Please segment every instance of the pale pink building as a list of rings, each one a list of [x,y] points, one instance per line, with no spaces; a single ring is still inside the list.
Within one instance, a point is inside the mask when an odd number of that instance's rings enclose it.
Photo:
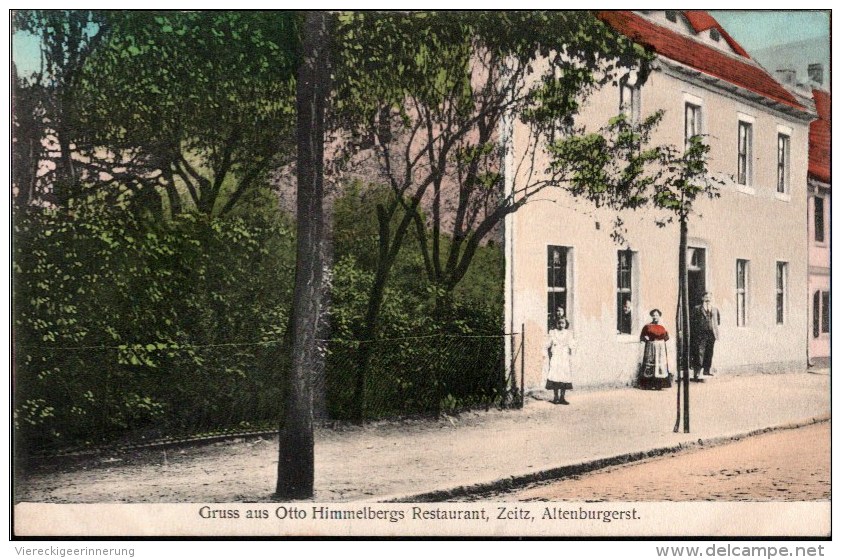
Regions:
[[[631,80],[593,94],[578,121],[594,131],[622,109],[636,117],[663,110],[665,115],[654,142],[683,146],[687,136],[704,133],[710,146],[709,168],[713,176],[724,180],[719,199],[699,201],[689,225],[689,284],[691,304],[697,304],[704,291],[710,291],[721,314],[720,339],[716,344],[713,371],[718,376],[740,371],[765,372],[804,370],[807,364],[808,334],[812,319],[806,304],[811,253],[802,237],[809,227],[807,181],[813,181],[808,154],[810,127],[815,114],[770,75],[705,11],[604,12],[598,17],[622,33],[657,53],[654,70],[641,87]],[[515,332],[525,325],[524,382],[526,390],[542,387],[542,351],[550,313],[561,307],[569,319],[578,345],[573,360],[577,387],[628,385],[634,380],[642,351],[639,334],[653,307],[662,310],[664,327],[673,335],[667,346],[673,369],[679,234],[677,224],[657,228],[654,211],[626,212],[622,217],[627,227],[626,244],[618,245],[609,237],[614,214],[595,209],[560,190],[547,191],[506,219],[506,328]],[[508,140],[509,159],[518,159],[529,142],[525,127],[514,124]],[[530,170],[506,166],[506,186],[522,184],[524,174],[547,168],[539,156]],[[820,194],[828,211],[828,180]],[[624,300],[630,300],[630,322],[623,312]],[[823,225],[828,245],[828,216]]]
[[[809,340],[809,361],[816,364],[826,363],[830,355],[830,247],[831,169],[830,164],[831,96],[829,92],[815,88],[812,92],[818,119],[811,123],[809,137],[808,199],[808,285],[810,320],[808,332]]]

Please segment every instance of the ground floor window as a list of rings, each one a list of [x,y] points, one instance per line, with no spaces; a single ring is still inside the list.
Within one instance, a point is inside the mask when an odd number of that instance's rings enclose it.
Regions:
[[[747,322],[748,284],[748,269],[749,261],[741,259],[736,260],[736,322],[737,326],[746,326]]]
[[[776,264],[776,324],[783,324],[785,321],[786,300],[787,286],[787,263],[778,261]]]
[[[822,334],[829,333],[830,327],[830,292],[826,291],[815,291],[813,295],[812,307],[813,315],[813,337],[817,338]]]
[[[633,327],[633,302],[634,298],[633,279],[633,267],[634,255],[632,251],[628,250],[624,250],[617,253],[617,293],[616,298],[617,320],[617,332],[620,334],[631,334]]]
[[[547,327],[551,328],[558,317],[568,316],[568,280],[569,268],[568,264],[570,248],[562,246],[548,246],[547,279]]]

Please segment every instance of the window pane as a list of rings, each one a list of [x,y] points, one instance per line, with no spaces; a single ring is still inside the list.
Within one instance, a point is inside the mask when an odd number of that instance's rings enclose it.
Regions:
[[[788,191],[789,141],[789,137],[779,133],[778,138],[777,171],[777,191],[780,193],[784,193]]]
[[[814,197],[814,227],[815,241],[822,242],[825,240],[824,235],[825,226],[824,225],[824,199],[821,197]]]
[[[688,147],[688,142],[691,137],[700,133],[700,125],[699,121],[700,117],[700,107],[687,103],[685,106],[685,140]]]
[[[563,310],[565,317],[567,308],[566,299],[566,292],[560,292],[553,291],[548,292],[547,321],[547,326],[552,326],[555,319],[560,315],[558,310]]]
[[[551,288],[566,288],[566,277],[567,247],[550,246],[548,249],[548,286]]]
[[[747,283],[747,271],[748,261],[739,259],[736,264],[737,268],[736,275],[736,312],[737,326],[746,326]]]
[[[786,267],[786,263],[777,262],[776,281],[776,322],[783,325],[785,316],[785,297]]]
[[[820,334],[821,330],[821,291],[815,291],[813,295],[812,309],[813,311],[813,337],[818,338]]]
[[[567,310],[567,277],[568,273],[567,266],[569,248],[560,246],[549,246],[547,253],[547,326],[552,326],[559,313],[560,309],[565,315]]]
[[[821,319],[821,333],[829,333],[830,329],[830,292],[822,292],[822,303],[821,310],[822,308]]]
[[[632,307],[631,302],[633,301],[632,286],[632,271],[633,253],[630,251],[618,251],[617,256],[617,295],[616,302],[617,330],[619,333],[630,334],[632,331]]]

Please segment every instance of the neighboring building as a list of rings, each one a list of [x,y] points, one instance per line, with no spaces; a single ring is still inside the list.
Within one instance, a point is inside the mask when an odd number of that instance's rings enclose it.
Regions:
[[[826,363],[830,355],[830,244],[831,173],[830,162],[831,95],[826,91],[815,88],[812,92],[818,119],[811,123],[809,135],[808,202],[808,285],[810,320],[808,332],[809,340],[809,360],[813,363]]]
[[[830,41],[826,38],[815,37],[805,40],[752,51],[750,56],[770,72],[777,73],[777,78],[785,85],[793,85],[799,82],[806,84],[810,82],[814,83],[821,87],[827,87],[829,83],[829,77],[828,73],[830,57]]]
[[[711,148],[708,165],[713,175],[727,179],[718,199],[698,201],[689,225],[689,287],[692,306],[698,303],[704,291],[710,291],[721,314],[720,339],[715,348],[714,372],[801,370],[806,366],[808,313],[802,299],[807,291],[808,251],[802,237],[791,232],[806,232],[809,123],[815,115],[760,66],[704,11],[648,11],[644,12],[603,12],[599,17],[620,32],[657,52],[654,70],[641,88],[627,82],[594,93],[578,120],[594,131],[622,108],[634,116],[665,111],[654,142],[682,146],[687,136],[704,133]],[[506,221],[506,328],[516,331],[525,326],[525,388],[533,389],[541,386],[542,349],[550,313],[561,306],[567,314],[579,347],[573,359],[577,386],[626,385],[634,379],[641,352],[639,333],[653,307],[663,311],[663,323],[672,335],[668,356],[674,370],[674,351],[679,232],[676,224],[658,228],[654,211],[624,212],[627,245],[617,246],[610,237],[613,215],[558,191],[545,193],[527,204]],[[508,149],[518,157],[527,141],[526,132],[515,125]],[[536,161],[533,168],[505,178],[507,184],[517,183],[527,172],[546,168],[545,162]],[[623,307],[630,300],[630,328]]]

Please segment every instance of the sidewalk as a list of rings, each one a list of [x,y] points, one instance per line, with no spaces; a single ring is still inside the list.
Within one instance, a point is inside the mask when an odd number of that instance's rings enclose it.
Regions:
[[[473,491],[503,488],[512,481],[525,482],[559,474],[569,474],[693,445],[702,445],[771,428],[798,425],[830,417],[830,377],[828,372],[763,375],[716,376],[690,386],[691,434],[673,433],[676,410],[676,390],[643,391],[632,388],[568,392],[569,407],[527,398],[525,409],[470,412],[451,418],[378,423],[338,430],[321,429],[316,433],[315,501],[433,501]],[[146,452],[145,456],[105,458],[97,465],[60,472],[32,473],[17,490],[20,501],[95,503],[110,502],[270,502],[276,478],[277,441],[261,439],[234,441],[181,450]]]
[[[760,430],[809,422],[830,417],[828,372],[823,374],[807,374],[718,376],[690,386],[690,406],[691,434],[673,432],[677,405],[675,388],[657,392],[629,388],[567,393],[570,406],[555,405],[545,401],[527,400],[524,410],[502,412],[479,425],[461,428],[446,429],[419,437],[388,467],[375,458],[389,443],[387,439],[369,449],[371,466],[376,465],[377,500],[419,501],[441,499],[468,489],[479,490],[504,487],[508,481],[524,482],[554,475],[581,472],[603,465],[640,458],[650,453],[682,446],[741,436]],[[342,445],[323,450],[328,453],[337,451],[346,457],[362,451],[348,442],[349,448]],[[342,473],[323,470],[316,478],[326,486]],[[359,499],[346,496],[341,499]]]

